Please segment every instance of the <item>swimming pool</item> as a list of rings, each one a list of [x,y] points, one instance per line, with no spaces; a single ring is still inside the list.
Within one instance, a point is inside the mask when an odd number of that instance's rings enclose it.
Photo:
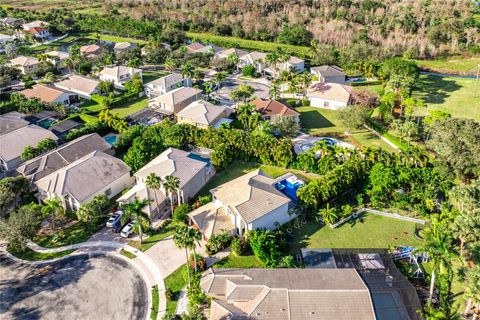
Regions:
[[[294,183],[293,183],[287,179],[283,179],[275,184],[275,187],[284,194],[296,202],[298,202],[297,191],[302,185],[303,187],[303,183],[298,181]]]
[[[210,162],[210,158],[205,158],[197,154],[193,153],[189,153],[187,157],[191,158],[192,159],[201,161],[207,163],[207,166],[210,166],[211,160]]]
[[[46,129],[50,128],[53,124],[57,122],[57,120],[55,119],[49,118],[45,118],[47,119],[43,119],[37,122],[37,125],[41,127]]]
[[[105,141],[111,145],[114,145],[116,143],[117,137],[119,135],[113,134],[109,134],[103,137]]]

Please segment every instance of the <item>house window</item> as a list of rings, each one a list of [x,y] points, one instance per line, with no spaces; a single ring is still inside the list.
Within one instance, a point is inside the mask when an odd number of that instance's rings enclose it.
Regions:
[[[110,196],[111,194],[111,188],[107,188],[109,189],[105,190],[105,194],[106,196]]]
[[[324,107],[328,108],[329,106],[329,102],[325,101],[324,102]]]

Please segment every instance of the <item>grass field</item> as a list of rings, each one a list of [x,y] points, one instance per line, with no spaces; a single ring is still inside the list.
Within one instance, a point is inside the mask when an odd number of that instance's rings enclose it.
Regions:
[[[11,254],[20,259],[31,261],[37,261],[54,259],[62,257],[74,252],[74,250],[67,250],[59,252],[53,253],[40,253],[32,250],[28,248],[23,249],[25,250],[17,251],[9,251]]]
[[[151,233],[150,236],[144,234],[144,239],[142,244],[140,241],[131,241],[127,244],[138,249],[142,251],[146,251],[147,250],[160,241],[168,237],[173,234],[174,230],[173,226],[170,220],[166,220],[160,229],[156,231]]]
[[[250,50],[263,51],[274,51],[278,48],[281,48],[293,55],[300,57],[306,57],[309,53],[310,49],[308,47],[283,44],[279,43],[260,41],[250,40],[234,37],[223,36],[219,36],[207,33],[186,32],[188,38],[195,40],[207,43],[211,43],[215,44],[219,46],[241,48]]]
[[[177,304],[179,295],[182,289],[188,283],[185,279],[186,269],[186,263],[180,267],[164,279],[165,288],[171,290],[173,294],[173,298],[169,302],[167,299],[166,314],[175,314]]]
[[[358,147],[367,146],[373,146],[380,147],[388,151],[393,151],[395,150],[375,135],[366,129],[354,130],[352,131],[352,135],[347,135],[344,133],[347,129],[339,119],[339,111],[312,107],[299,107],[295,109],[300,113],[300,118],[302,126],[308,134],[319,136],[326,136],[341,139]]]
[[[403,246],[401,245],[416,246],[421,242],[414,235],[415,227],[415,223],[400,220],[367,213],[362,215],[360,219],[350,223],[346,223],[339,227],[332,229],[326,226],[322,226],[316,222],[308,222],[305,226],[298,229],[293,229],[293,241],[291,241],[290,250],[292,254],[298,254],[301,248],[388,248],[392,246]]]
[[[143,77],[143,81],[145,84],[164,76],[168,74],[169,73],[163,70],[147,70],[142,72]]]
[[[425,70],[442,73],[446,73],[468,75],[475,75],[476,73],[477,67],[480,63],[480,57],[465,58],[461,57],[447,59],[429,60],[414,60],[420,68]]]
[[[432,75],[420,75],[413,93],[414,97],[425,101],[427,108],[418,111],[419,115],[427,114],[431,110],[439,110],[448,112],[454,117],[471,118],[480,121],[480,82],[479,80],[476,99],[473,95],[475,83],[475,79],[469,78],[447,77]]]
[[[147,107],[148,98],[146,97],[137,97],[134,99],[132,99],[125,102],[121,104],[117,105],[112,109],[111,110],[113,114],[116,114],[122,118],[124,118],[131,114],[144,108]]]
[[[249,256],[238,256],[232,253],[230,255],[214,264],[212,267],[219,268],[263,268],[261,261],[257,257],[253,255]]]

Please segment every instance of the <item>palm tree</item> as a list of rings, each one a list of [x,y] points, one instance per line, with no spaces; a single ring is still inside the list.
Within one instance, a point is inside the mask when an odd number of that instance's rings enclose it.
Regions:
[[[188,249],[189,249],[195,246],[195,240],[193,239],[191,234],[189,230],[191,228],[184,224],[182,224],[177,227],[173,236],[173,240],[176,246],[181,249],[185,249],[187,269],[188,284],[189,288],[191,284],[190,275],[190,269],[188,255]]]
[[[172,72],[176,70],[178,66],[178,61],[172,58],[167,58],[165,61],[164,66],[165,64],[165,69],[169,71],[170,72]]]
[[[183,77],[193,78],[195,74],[195,69],[191,64],[187,63],[185,63],[182,67],[181,73]]]
[[[276,80],[272,80],[274,81],[271,81],[271,90],[270,88],[269,94],[272,99],[276,99],[278,95],[280,89],[277,81]]]
[[[327,224],[332,224],[338,219],[338,215],[335,208],[331,207],[327,202],[327,205],[319,211],[319,215],[321,216],[324,223]]]
[[[279,62],[279,57],[277,53],[275,52],[271,52],[265,55],[265,62],[269,64],[273,68],[275,73],[275,77],[276,77],[277,71],[277,66]]]
[[[208,81],[204,83],[204,89],[206,96],[207,100],[209,100],[210,95],[214,90],[213,91],[215,84],[213,82],[209,81]]]
[[[202,239],[202,235],[200,231],[194,228],[189,228],[188,234],[193,241],[193,243],[191,248],[193,252],[194,261],[195,267],[195,274],[197,271],[197,263],[196,250],[195,250],[197,245],[200,245],[200,240]]]
[[[235,52],[231,54],[227,57],[227,61],[231,62],[236,68],[238,68],[239,58],[236,52]]]
[[[180,179],[178,177],[171,175],[169,175],[165,177],[165,181],[163,182],[163,186],[165,189],[169,194],[170,197],[171,211],[173,215],[174,197],[174,193],[178,191],[180,183]]]
[[[61,199],[58,197],[56,197],[52,199],[48,199],[44,200],[44,205],[41,210],[44,217],[49,216],[50,216],[52,225],[52,229],[55,229],[55,221],[58,217],[63,216],[65,212],[62,203]]]
[[[217,72],[215,75],[215,81],[217,88],[217,90],[220,89],[221,84],[221,80],[222,82],[226,77],[227,76],[225,72]]]
[[[128,203],[123,205],[124,211],[122,218],[122,222],[126,222],[128,220],[132,217],[135,219],[135,226],[138,230],[138,232],[140,239],[140,243],[143,243],[143,227],[148,228],[151,222],[149,217],[144,211],[143,213],[143,208],[148,205],[152,200],[148,199],[139,200],[136,196],[133,201],[134,202]]]
[[[422,247],[418,249],[418,252],[425,253],[431,258],[433,264],[429,294],[427,304],[431,306],[435,283],[436,273],[442,274],[451,270],[451,263],[454,256],[454,252],[451,243],[451,239],[449,235],[441,229],[439,217],[437,215],[433,216],[429,228],[425,228],[421,233],[424,240]]]
[[[127,62],[127,66],[133,68],[138,68],[141,64],[141,59],[137,57],[131,57]]]
[[[146,186],[151,189],[154,189],[154,193],[155,203],[158,211],[159,207],[157,206],[159,206],[157,197],[157,193],[156,190],[159,190],[162,185],[162,179],[153,172],[147,176],[145,183]]]

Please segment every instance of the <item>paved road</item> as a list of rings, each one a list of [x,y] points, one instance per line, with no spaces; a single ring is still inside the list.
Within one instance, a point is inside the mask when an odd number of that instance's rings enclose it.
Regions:
[[[221,88],[215,92],[215,95],[221,98],[222,102],[231,101],[229,96],[231,91],[237,88],[240,84],[248,85],[254,88],[253,96],[266,99],[269,98],[270,87],[266,84],[260,83],[260,80],[253,81],[241,80],[235,77],[231,77],[224,80],[221,84]]]
[[[0,252],[0,316],[1,320],[14,319],[100,319],[146,319],[148,306],[148,292],[145,284],[137,272],[126,262],[119,258],[95,254],[88,254],[75,255],[49,264],[45,266],[33,266],[12,261],[6,256],[4,252]]]

